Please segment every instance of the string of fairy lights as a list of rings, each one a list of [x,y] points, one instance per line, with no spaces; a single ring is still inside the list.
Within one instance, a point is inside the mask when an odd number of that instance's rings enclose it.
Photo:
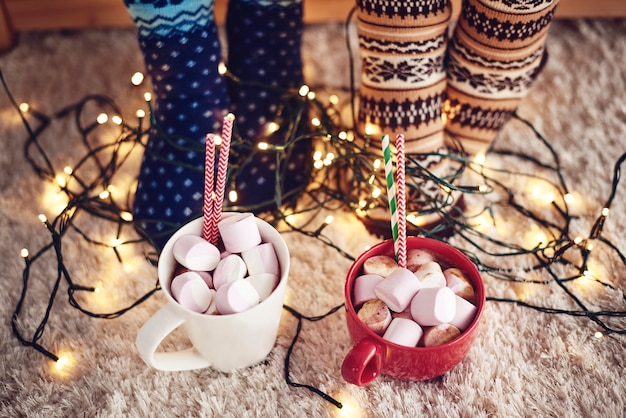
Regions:
[[[595,330],[595,337],[626,334],[626,308],[624,292],[606,308],[591,308],[599,303],[592,293],[581,290],[593,287],[596,294],[619,289],[619,280],[613,280],[598,258],[626,266],[626,256],[604,231],[617,193],[626,152],[615,163],[610,181],[610,193],[596,215],[578,208],[583,198],[571,191],[565,179],[558,154],[529,121],[516,114],[513,122],[528,131],[535,147],[544,149],[541,159],[522,151],[498,149],[473,157],[458,153],[432,155],[449,161],[459,168],[446,178],[438,178],[409,155],[407,161],[407,186],[417,189],[426,181],[434,182],[446,193],[457,193],[464,196],[465,210],[451,210],[430,201],[432,209],[440,219],[436,226],[424,227],[415,211],[406,218],[413,233],[445,240],[455,244],[477,265],[483,276],[508,284],[516,291],[518,298],[488,297],[489,301],[517,305],[551,315],[567,315],[587,320]],[[84,306],[76,295],[80,292],[97,292],[98,285],[76,283],[64,258],[64,241],[74,239],[73,245],[87,245],[106,248],[123,264],[122,247],[145,243],[147,239],[132,218],[132,190],[121,196],[115,192],[118,174],[128,162],[144,151],[147,136],[159,131],[153,120],[150,93],[143,96],[148,111],[139,109],[132,118],[123,118],[121,109],[112,98],[101,95],[90,95],[52,115],[46,115],[14,99],[0,70],[0,79],[7,94],[20,116],[27,134],[24,146],[24,157],[42,181],[54,185],[64,197],[64,205],[52,220],[41,214],[40,219],[50,237],[50,241],[35,252],[23,249],[20,254],[25,264],[22,275],[22,291],[11,320],[13,334],[23,344],[56,361],[61,358],[40,344],[61,286],[65,283],[69,304],[83,314],[96,318],[114,319],[135,308],[160,290],[158,282],[128,306],[106,313],[97,313]],[[283,91],[284,106],[295,106],[280,114],[289,114],[298,120],[270,121],[267,132],[275,132],[279,125],[300,126],[300,118],[309,117],[306,133],[289,128],[282,142],[254,144],[234,132],[232,163],[228,173],[229,192],[226,210],[254,212],[256,208],[237,205],[237,173],[253,153],[273,153],[278,168],[285,164],[292,146],[304,140],[313,144],[312,167],[308,180],[298,192],[287,195],[278,187],[273,198],[274,209],[257,214],[281,230],[299,233],[332,248],[349,260],[356,259],[324,233],[333,221],[332,214],[319,221],[319,213],[348,212],[365,221],[378,209],[387,207],[383,170],[379,152],[370,149],[368,141],[343,121],[341,99],[332,93],[323,101],[308,85],[296,90]],[[43,317],[29,338],[20,319],[30,284],[32,268],[53,253],[56,263],[53,284]],[[74,164],[60,169],[54,165],[42,137],[52,125],[73,119],[74,127],[66,135],[76,137],[84,149]],[[320,321],[341,309],[340,305],[319,316],[307,317],[285,304],[285,309],[297,319],[297,330],[285,358],[285,380],[290,386],[307,388],[339,408],[342,403],[313,386],[296,382],[291,377],[289,366],[304,321]],[[75,221],[79,214],[107,223],[112,239],[97,238]],[[593,219],[588,234],[574,236],[574,224],[581,216]],[[543,292],[557,293],[563,298],[559,306],[545,306],[539,298]],[[115,127],[116,134],[107,141],[101,140],[101,129]],[[511,234],[511,222],[524,225],[525,233]],[[144,258],[156,266],[157,251],[147,251]],[[143,76],[138,72],[130,80],[140,90]],[[222,72],[236,82],[244,84],[221,66]],[[189,142],[190,149],[201,153],[201,145]],[[510,265],[524,265],[524,268],[503,268],[503,259]],[[281,170],[277,168],[275,181],[279,185]],[[95,108],[99,110],[95,119],[89,119]],[[524,171],[511,168],[521,165],[528,168]],[[354,91],[352,87],[350,103],[354,106]],[[507,164],[510,160],[524,164]]]

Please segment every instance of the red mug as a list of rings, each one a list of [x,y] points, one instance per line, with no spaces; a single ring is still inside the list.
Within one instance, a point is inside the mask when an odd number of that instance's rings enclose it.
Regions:
[[[345,299],[347,327],[354,345],[344,359],[341,371],[346,382],[361,386],[368,384],[381,374],[404,380],[427,380],[443,375],[463,360],[475,339],[485,303],[484,283],[476,266],[462,253],[450,245],[434,239],[419,237],[407,237],[407,249],[422,249],[430,251],[444,267],[455,267],[463,270],[474,288],[477,311],[475,317],[469,326],[460,336],[442,345],[430,347],[408,347],[396,344],[386,340],[369,329],[358,317],[353,302],[353,286],[355,278],[362,274],[362,266],[366,259],[376,255],[394,256],[393,240],[383,241],[361,254],[349,269],[345,286]]]

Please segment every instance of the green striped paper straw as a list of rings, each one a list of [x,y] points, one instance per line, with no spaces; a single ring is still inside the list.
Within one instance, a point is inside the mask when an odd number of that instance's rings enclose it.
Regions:
[[[393,172],[389,135],[384,135],[382,138],[382,149],[383,153],[385,174],[387,187],[387,194],[391,216],[391,222],[392,236],[394,243],[394,250],[396,261],[398,261],[399,247],[398,235],[399,231],[397,207],[395,182]]]

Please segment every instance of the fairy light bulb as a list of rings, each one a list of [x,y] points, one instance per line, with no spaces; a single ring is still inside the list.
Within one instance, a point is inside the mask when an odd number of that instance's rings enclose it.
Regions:
[[[380,188],[376,187],[372,190],[372,197],[375,199],[381,196],[382,192]]]
[[[311,119],[311,124],[316,127],[317,127],[321,126],[321,122],[319,118],[315,117]]]
[[[20,256],[25,259],[29,257],[29,253],[28,249],[24,248],[23,247],[20,251]]]
[[[238,198],[238,193],[234,190],[230,190],[228,194],[228,200],[232,203],[233,203],[237,202]]]
[[[305,97],[309,94],[310,90],[309,86],[305,85],[302,85],[299,90],[298,93],[301,97]]]
[[[268,150],[269,148],[269,144],[266,142],[259,142],[258,147],[259,150]]]
[[[280,125],[278,123],[274,122],[269,122],[266,129],[266,134],[269,135],[276,132],[280,129]]]
[[[485,163],[486,159],[486,155],[483,153],[479,153],[475,155],[474,161],[475,163],[481,165],[482,165]]]
[[[47,222],[47,218],[46,215],[42,214],[40,214],[39,213],[38,218],[40,221],[40,222],[45,224]]]
[[[308,99],[312,101],[315,100],[316,96],[315,92],[311,91],[306,95],[307,99]]]
[[[218,65],[218,72],[220,75],[224,75],[226,74],[228,70],[226,65],[224,62],[220,62]]]
[[[330,97],[329,95],[329,99],[328,99],[331,104],[336,105],[339,103],[339,97],[337,95],[333,94]]]
[[[329,215],[325,217],[324,223],[327,225],[331,224],[333,222],[334,218],[332,215]]]
[[[142,117],[143,119],[146,115],[146,112],[144,110],[140,109],[139,108],[136,112],[136,116],[141,119]]]
[[[27,103],[24,102],[19,104],[19,110],[24,113],[27,113],[30,109],[30,107],[28,103]]]
[[[144,95],[144,100],[147,102],[151,102],[152,98],[152,96],[150,92],[145,92]]]
[[[348,137],[348,136],[347,132],[343,131],[342,131],[338,133],[338,138],[342,140],[346,140]]]
[[[608,217],[610,210],[611,209],[604,207],[606,208],[603,208],[601,213],[603,217]]]
[[[100,113],[96,118],[96,122],[101,125],[106,123],[108,120],[109,119],[107,114],[105,113]]]
[[[375,159],[373,163],[373,168],[376,170],[380,169],[380,168],[382,165],[382,161],[379,159]]]
[[[57,354],[58,360],[51,363],[50,370],[51,374],[59,378],[66,378],[70,376],[76,364],[76,358],[74,354],[66,349]]]
[[[382,132],[381,131],[380,127],[374,124],[368,122],[368,123],[365,124],[365,134],[371,136],[378,135]]]
[[[120,218],[125,221],[128,222],[132,222],[133,218],[133,214],[127,211],[123,211],[121,212],[120,213]]]
[[[104,200],[110,197],[110,192],[107,190],[103,190],[105,191],[100,192],[98,196],[101,200]]]
[[[598,339],[599,339],[603,338],[604,334],[602,332],[598,331],[594,333],[594,337]]]
[[[113,117],[112,115],[111,121],[116,125],[122,125],[123,121],[121,117],[118,115],[114,115]]]
[[[144,77],[143,73],[139,72],[135,72],[131,77],[131,82],[134,86],[138,86],[141,85],[144,79]]]

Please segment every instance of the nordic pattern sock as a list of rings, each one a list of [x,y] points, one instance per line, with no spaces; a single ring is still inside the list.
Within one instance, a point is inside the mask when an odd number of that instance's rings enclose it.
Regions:
[[[485,151],[515,110],[519,102],[527,93],[542,66],[545,44],[549,27],[559,0],[511,0],[506,2],[493,0],[465,0],[448,50],[447,61],[447,99],[443,107],[447,117],[446,131],[448,141],[459,142],[467,153],[473,154]]]
[[[357,27],[362,66],[358,116],[359,132],[372,134],[372,145],[380,147],[380,137],[387,133],[393,138],[400,133],[406,135],[406,153],[427,153],[442,148],[444,141],[441,114],[442,98],[445,91],[446,77],[444,66],[448,26],[451,14],[451,6],[449,0],[406,1],[402,2],[387,0],[357,0]]]
[[[227,84],[218,73],[218,65],[221,59],[219,40],[213,14],[213,0],[156,0],[151,2],[144,0],[125,0],[128,10],[136,26],[140,45],[153,86],[153,112],[156,128],[150,134],[141,167],[133,209],[135,219],[160,248],[176,227],[201,214],[202,208],[205,136],[207,132],[219,132],[224,111],[228,108]]]
[[[449,0],[421,0],[401,2],[390,0],[357,0],[357,28],[362,67],[357,121],[359,133],[370,134],[371,151],[380,153],[382,135],[389,134],[392,139],[398,134],[404,134],[406,139],[407,167],[406,185],[408,210],[413,213],[420,212],[422,225],[435,223],[455,204],[456,198],[433,177],[440,179],[451,177],[454,171],[451,161],[445,157],[448,152],[444,144],[444,126],[442,118],[442,104],[446,86],[446,74],[444,64],[448,38],[448,27],[451,15],[451,6]],[[383,203],[381,213],[369,212],[370,219],[384,219],[389,217],[387,205]]]
[[[230,94],[233,112],[236,116],[236,129],[243,139],[253,144],[264,142],[274,144],[285,141],[284,131],[269,133],[268,128],[279,112],[284,119],[289,121],[289,115],[284,114],[281,107],[284,103],[281,90],[299,88],[303,83],[301,48],[303,29],[303,0],[230,0],[228,8],[226,27],[228,42],[228,68],[242,83],[230,83]],[[263,201],[272,205],[275,196],[276,156],[272,153],[254,152],[247,163],[240,167],[235,182],[238,195],[237,204],[245,206],[264,205]],[[291,147],[290,156],[281,168],[282,194],[288,193],[308,180],[308,166],[310,158],[310,143],[300,142]]]

